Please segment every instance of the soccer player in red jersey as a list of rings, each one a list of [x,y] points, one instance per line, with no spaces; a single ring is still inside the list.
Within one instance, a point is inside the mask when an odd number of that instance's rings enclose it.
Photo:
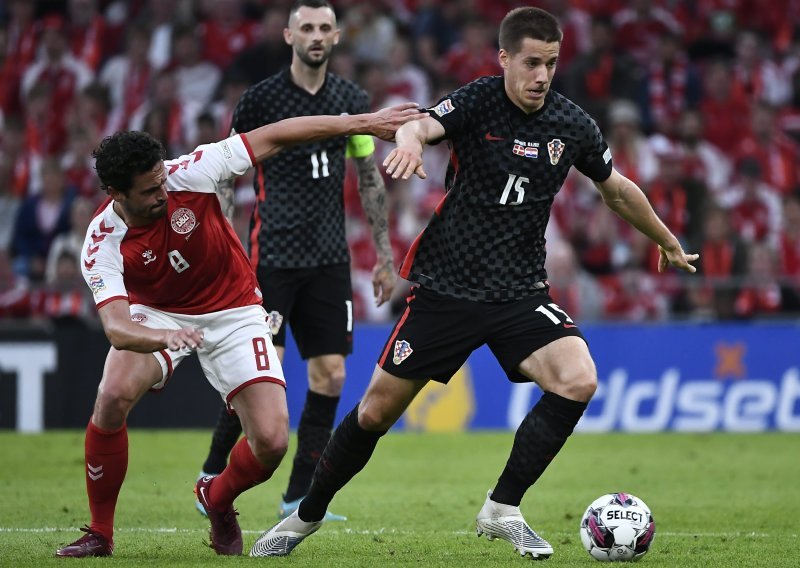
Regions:
[[[126,473],[128,458],[126,416],[146,391],[164,388],[174,368],[192,351],[196,351],[207,378],[242,423],[245,435],[232,450],[229,466],[218,477],[202,477],[195,488],[211,520],[211,547],[219,554],[241,554],[242,538],[232,501],[244,491],[270,478],[287,450],[289,428],[283,371],[271,341],[258,283],[241,243],[223,214],[215,192],[221,182],[291,145],[336,136],[364,133],[391,140],[398,126],[421,115],[411,102],[369,114],[294,118],[267,125],[213,144],[200,145],[193,153],[164,162],[161,144],[143,132],[121,132],[103,140],[93,154],[101,184],[110,196],[88,228],[81,262],[84,277],[94,295],[102,324],[111,344],[85,440],[86,483],[92,520],[80,539],[56,551],[62,557],[109,556],[113,550],[113,524],[117,498]]]

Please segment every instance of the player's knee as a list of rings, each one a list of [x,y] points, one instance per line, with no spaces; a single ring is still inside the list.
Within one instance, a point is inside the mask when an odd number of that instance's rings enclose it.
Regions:
[[[104,382],[99,386],[94,408],[94,414],[97,425],[104,429],[112,429],[117,428],[122,425],[135,403],[136,399],[135,395],[122,385]]]
[[[251,450],[256,458],[263,464],[271,466],[277,465],[283,458],[287,452],[289,441],[288,430],[279,432],[275,431],[261,434],[255,437],[247,438],[250,444]]]
[[[333,361],[310,366],[309,370],[309,376],[310,386],[313,391],[326,396],[336,397],[341,394],[345,380],[345,369],[344,362],[338,362]]]
[[[365,430],[378,432],[388,430],[393,425],[394,420],[384,412],[378,405],[365,403],[363,399],[359,406],[358,417],[358,422],[360,427]]]
[[[569,373],[569,375],[565,376],[559,381],[562,386],[562,390],[561,395],[567,398],[584,402],[589,402],[597,389],[597,376],[593,369],[578,369]]]

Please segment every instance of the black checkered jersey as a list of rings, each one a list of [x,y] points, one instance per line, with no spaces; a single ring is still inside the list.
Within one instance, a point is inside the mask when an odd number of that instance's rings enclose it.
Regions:
[[[482,301],[508,301],[526,297],[545,287],[545,230],[554,198],[564,181],[571,166],[595,181],[606,180],[612,171],[610,151],[593,119],[578,106],[557,92],[549,91],[542,108],[528,115],[513,104],[505,93],[503,76],[481,78],[444,97],[427,112],[444,126],[451,153],[446,179],[447,193],[410,249],[401,268],[401,276],[439,293],[454,297]]]
[[[290,147],[257,165],[254,183],[257,199],[250,226],[249,253],[253,264],[282,268],[310,267],[349,262],[349,253],[345,235],[343,191],[347,137],[338,137],[322,141]],[[329,73],[321,89],[313,95],[293,83],[288,68],[249,88],[241,97],[234,112],[232,127],[237,132],[246,132],[262,125],[297,116],[356,114],[369,112],[368,96],[362,89],[350,81]]]

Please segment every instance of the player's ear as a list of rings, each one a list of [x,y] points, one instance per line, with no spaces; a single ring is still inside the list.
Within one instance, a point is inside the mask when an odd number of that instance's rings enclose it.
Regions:
[[[509,56],[508,52],[504,49],[500,49],[498,53],[498,60],[500,64],[503,69],[507,69],[509,64]]]
[[[333,45],[338,45],[340,38],[341,32],[340,34],[340,29],[337,28],[333,39]]]
[[[108,195],[113,200],[117,202],[121,202],[125,197],[124,193],[116,189],[111,186],[107,186]]]
[[[287,27],[288,28],[284,28],[283,33],[284,40],[287,45],[292,45],[292,34],[291,30]]]

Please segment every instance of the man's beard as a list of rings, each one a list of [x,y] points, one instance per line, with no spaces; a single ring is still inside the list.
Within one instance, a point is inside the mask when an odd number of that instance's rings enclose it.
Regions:
[[[325,64],[328,60],[330,55],[330,50],[325,50],[322,56],[318,59],[314,59],[310,56],[308,52],[304,52],[298,51],[296,52],[301,61],[308,66],[315,69],[320,67]]]

